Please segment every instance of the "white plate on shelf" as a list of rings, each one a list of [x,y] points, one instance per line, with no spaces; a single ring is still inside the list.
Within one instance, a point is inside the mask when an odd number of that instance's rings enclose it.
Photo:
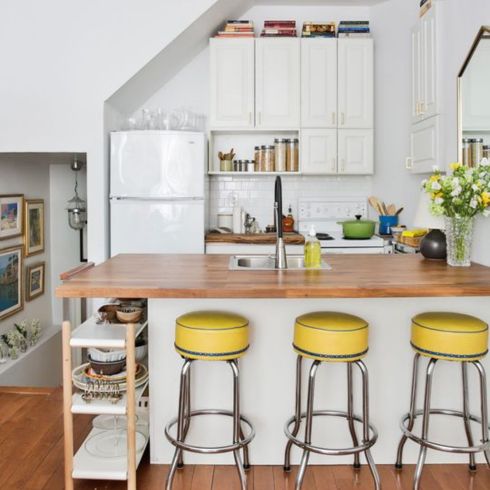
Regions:
[[[127,457],[127,432],[123,430],[110,430],[108,431],[99,432],[86,441],[85,446],[86,449],[89,454],[95,457],[111,459]],[[138,431],[135,433],[136,445],[136,452],[140,452],[144,449],[146,442],[146,438],[144,434]]]

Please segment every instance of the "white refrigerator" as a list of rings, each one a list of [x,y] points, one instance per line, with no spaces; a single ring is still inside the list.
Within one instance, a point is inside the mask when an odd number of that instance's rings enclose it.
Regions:
[[[205,137],[204,133],[175,131],[123,131],[111,133],[110,156],[110,230],[111,256],[123,253],[204,253],[205,203],[204,199],[205,179]]]

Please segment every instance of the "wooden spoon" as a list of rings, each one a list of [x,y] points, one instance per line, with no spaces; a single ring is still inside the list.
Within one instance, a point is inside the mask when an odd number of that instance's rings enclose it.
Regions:
[[[394,204],[390,204],[387,209],[389,215],[393,216],[395,215],[397,210],[395,205]]]

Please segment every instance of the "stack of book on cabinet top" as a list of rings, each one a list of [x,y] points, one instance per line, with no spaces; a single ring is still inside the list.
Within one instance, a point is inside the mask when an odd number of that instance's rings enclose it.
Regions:
[[[254,31],[253,22],[248,20],[228,20],[222,31],[219,31],[215,37],[222,38],[254,38]]]
[[[264,23],[264,29],[262,30],[261,37],[297,37],[296,24],[296,20],[265,20]]]
[[[432,6],[432,0],[420,0],[420,10],[419,14],[421,18]]]
[[[370,32],[370,28],[369,21],[340,21],[338,29],[338,37],[371,37]]]
[[[316,22],[304,22],[303,24],[302,37],[312,37],[332,38],[336,37],[336,26],[335,22],[328,22],[324,23]]]

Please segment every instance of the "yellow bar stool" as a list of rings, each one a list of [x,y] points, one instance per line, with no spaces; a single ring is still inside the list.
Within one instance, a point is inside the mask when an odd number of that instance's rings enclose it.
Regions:
[[[398,446],[396,468],[401,469],[404,446],[408,438],[420,445],[419,455],[416,467],[413,486],[414,490],[418,490],[428,448],[453,453],[469,453],[469,467],[472,471],[476,470],[475,453],[483,452],[490,467],[490,447],[488,425],[486,374],[480,361],[488,352],[488,324],[472,316],[462,314],[445,312],[428,312],[417,315],[412,319],[411,336],[411,344],[415,352],[413,366],[410,411],[402,417],[400,424],[403,435]],[[438,360],[457,362],[461,363],[463,400],[463,411],[431,408],[431,394],[433,371]],[[451,446],[434,442],[428,439],[429,417],[435,414],[456,416],[463,420],[469,446]],[[467,364],[472,363],[478,371],[480,382],[481,410],[481,418],[471,415],[469,408]],[[418,367],[420,356],[429,358],[425,379],[424,409],[416,410]],[[482,433],[481,444],[474,445],[470,424],[470,420],[481,424]],[[423,415],[421,437],[412,432],[416,418]]]
[[[239,378],[238,359],[245,353],[249,346],[249,335],[248,320],[242,316],[231,313],[215,311],[197,311],[180,316],[176,321],[175,348],[184,360],[181,372],[178,415],[165,426],[165,434],[170,443],[176,447],[170,470],[166,482],[166,490],[171,490],[176,468],[183,468],[183,451],[205,454],[213,454],[233,452],[241,484],[242,490],[247,486],[245,470],[250,468],[248,446],[255,434],[253,427],[249,420],[240,413]],[[191,366],[196,360],[205,361],[225,361],[230,365],[233,375],[233,410],[211,409],[191,410]],[[223,415],[233,417],[233,443],[218,447],[209,447],[186,444],[185,440],[189,429],[192,416]],[[242,427],[242,423],[249,427],[245,437]],[[174,425],[177,425],[177,436],[172,435]],[[243,464],[239,450],[243,450]]]
[[[376,429],[369,421],[368,371],[362,360],[368,351],[368,323],[359,317],[348,314],[335,312],[314,312],[297,317],[295,324],[293,349],[298,354],[296,368],[296,384],[295,415],[286,421],[284,430],[288,440],[285,451],[284,471],[290,471],[290,451],[293,444],[304,450],[296,480],[296,490],[301,489],[309,458],[311,452],[327,455],[354,455],[354,468],[360,468],[360,453],[364,452],[374,480],[375,488],[380,489],[380,478],[370,451],[378,436]],[[347,381],[348,387],[347,412],[330,410],[313,410],[316,373],[321,362],[344,362],[347,366]],[[333,416],[347,419],[350,432],[354,447],[332,449],[312,445],[312,424],[314,416]],[[353,363],[359,368],[362,376],[362,392],[363,404],[362,417],[353,413]],[[312,359],[309,375],[306,413],[302,413],[301,387],[302,383],[302,358]],[[303,441],[297,437],[303,418],[306,419],[305,436]],[[362,424],[363,432],[361,443],[359,443],[355,428],[356,421]]]

